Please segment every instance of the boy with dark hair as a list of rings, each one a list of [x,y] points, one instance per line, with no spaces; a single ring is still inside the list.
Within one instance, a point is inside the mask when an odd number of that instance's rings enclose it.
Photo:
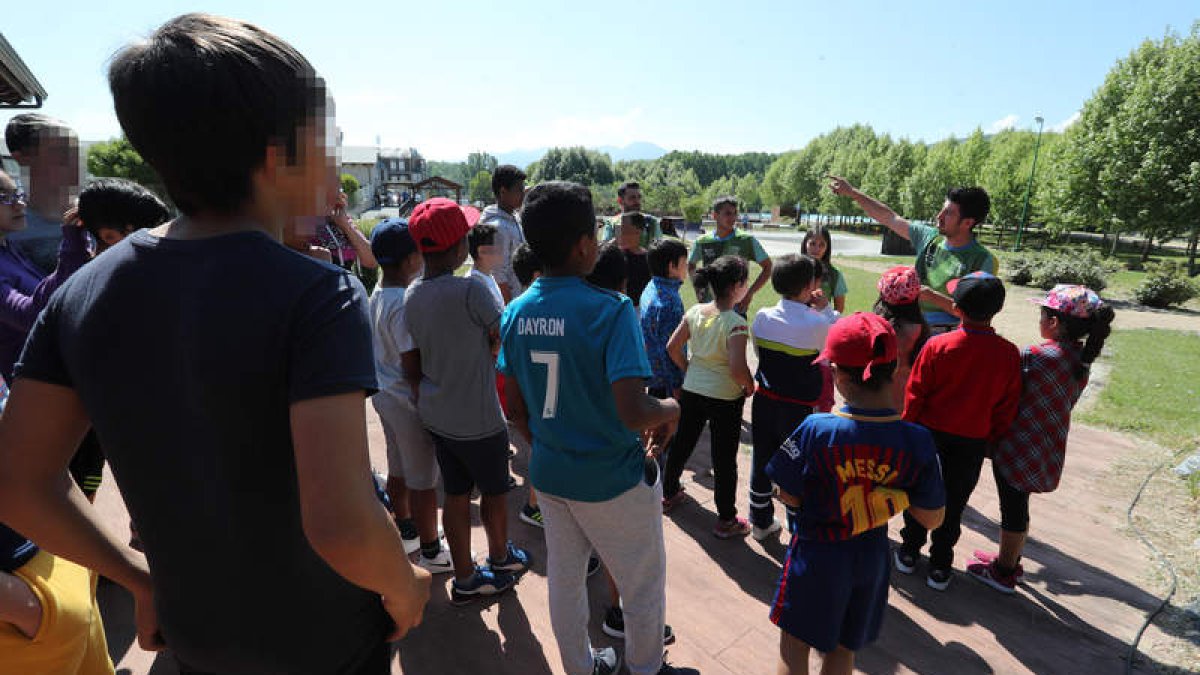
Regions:
[[[97,242],[97,254],[116,244],[136,230],[156,227],[170,219],[170,212],[166,206],[154,193],[137,183],[122,178],[101,178],[90,181],[79,194],[78,213],[83,225]]]
[[[416,563],[434,574],[453,571],[449,550],[437,532],[437,486],[439,475],[432,438],[423,426],[413,401],[413,393],[402,369],[402,355],[414,348],[406,320],[405,294],[408,286],[422,273],[423,259],[404,221],[396,219],[379,223],[372,232],[371,248],[382,274],[378,285],[370,297],[370,309],[374,330],[374,354],[379,391],[370,398],[379,416],[386,442],[388,471],[386,487],[407,552],[422,551]]]
[[[483,282],[495,296],[502,307],[506,303],[501,290],[493,274],[499,269],[501,255],[496,244],[500,236],[497,226],[481,222],[472,227],[467,237],[469,254],[472,261],[472,267],[468,275]]]
[[[754,236],[736,228],[738,217],[738,204],[735,197],[724,196],[716,198],[712,205],[712,215],[716,223],[715,231],[700,237],[694,242],[688,262],[688,272],[693,276],[699,264],[708,265],[724,255],[735,255],[749,262],[753,261],[759,265],[761,271],[742,300],[734,308],[744,317],[755,295],[771,277],[772,260]],[[697,287],[697,297],[704,303],[712,296],[708,289]]]
[[[526,239],[545,266],[545,274],[508,307],[501,322],[502,347],[498,366],[508,377],[507,395],[513,423],[534,448],[530,472],[545,518],[551,620],[567,675],[611,674],[619,662],[613,649],[592,650],[589,639],[585,576],[591,549],[607,562],[625,601],[626,658],[631,674],[644,675],[679,672],[663,662],[665,558],[660,511],[661,490],[656,471],[646,480],[650,465],[638,434],[647,433],[651,455],[661,450],[678,415],[678,404],[646,396],[642,379],[651,375],[632,306],[627,297],[589,285],[582,279],[595,267],[598,249],[591,195],[585,186],[553,180],[530,190],[522,213]]]
[[[119,120],[132,145],[159,174],[183,216],[153,230],[140,231],[81,270],[51,299],[26,345],[6,413],[0,420],[0,518],[45,546],[130,589],[136,606],[138,640],[147,650],[169,647],[184,669],[206,672],[389,672],[388,644],[420,622],[430,577],[408,563],[400,536],[373,490],[367,447],[364,396],[376,387],[366,300],[345,271],[295,253],[279,243],[288,227],[326,212],[332,199],[326,191],[334,159],[326,130],[325,87],[306,59],[289,44],[251,23],[191,13],[174,19],[115,56],[108,75]],[[154,569],[153,580],[142,556],[120,543],[74,489],[63,489],[62,473],[90,420],[100,438]],[[130,353],[110,350],[113,343],[140,345]]]
[[[602,288],[623,294],[627,296],[628,270],[623,252],[615,241],[608,241],[599,247],[597,258],[592,271],[585,278],[589,283]]]
[[[494,225],[497,229],[495,244],[500,261],[492,274],[501,291],[505,303],[518,296],[526,285],[521,283],[514,273],[511,262],[516,249],[525,241],[517,215],[524,198],[526,174],[515,165],[499,165],[493,172],[491,186],[497,202],[485,208],[480,219],[481,223]]]
[[[925,425],[933,434],[945,479],[946,509],[945,522],[932,533],[927,585],[936,590],[946,590],[952,577],[953,548],[961,533],[961,515],[977,483],[988,443],[999,438],[1014,420],[1021,391],[1020,351],[1014,344],[996,334],[990,321],[1004,306],[1005,290],[1001,280],[985,272],[975,272],[946,284],[954,300],[953,309],[963,317],[959,329],[928,339],[912,368],[906,391],[903,419]],[[906,515],[901,544],[894,553],[895,566],[901,573],[912,574],[928,535],[927,527]]]
[[[544,272],[541,263],[531,247],[526,243],[521,243],[513,253],[511,262],[513,270],[522,288],[527,288]]]
[[[443,524],[454,565],[451,600],[462,605],[477,597],[494,595],[512,588],[518,575],[529,567],[529,555],[507,539],[507,495],[509,485],[507,425],[497,397],[493,358],[502,306],[490,288],[475,276],[458,277],[453,273],[467,258],[468,233],[480,213],[444,198],[434,198],[417,205],[409,219],[409,230],[424,258],[424,274],[407,288],[405,303],[407,324],[414,348],[403,354],[403,364],[422,422],[432,434],[444,487]],[[490,551],[486,567],[476,567],[470,551],[470,494],[476,486],[481,494],[480,512]]]
[[[648,251],[647,258],[652,277],[643,292],[640,303],[640,324],[652,373],[647,383],[647,391],[653,397],[662,399],[677,398],[683,382],[683,371],[670,359],[666,345],[685,314],[680,289],[687,274],[687,247],[676,239],[664,238],[653,243]]]
[[[887,521],[899,512],[932,528],[942,520],[945,499],[936,451],[927,429],[902,420],[890,405],[890,380],[896,364],[896,338],[889,323],[874,314],[858,313],[834,323],[820,357],[833,363],[835,383],[847,405],[834,414],[812,414],[786,439],[765,470],[779,487],[779,499],[800,512],[769,618],[781,629],[779,674],[807,673],[811,648],[823,652],[822,674],[851,674],[855,652],[877,639],[887,605],[888,581]]]
[[[821,286],[823,267],[819,261],[807,255],[786,255],[777,260],[772,270],[772,287],[782,297],[776,305],[758,310],[751,328],[759,365],[755,377],[757,388],[752,405],[752,468],[749,490],[751,535],[760,542],[781,529],[781,523],[774,518],[771,482],[765,471],[767,464],[781,445],[803,420],[813,413],[822,391],[823,373],[815,361],[824,345],[830,326],[839,317],[830,302],[820,311],[808,306],[812,296]],[[795,523],[795,513],[788,509],[789,532]]]
[[[616,241],[624,257],[627,273],[627,286],[624,292],[631,300],[637,309],[640,304],[641,295],[652,276],[648,262],[648,250],[640,244],[641,237],[647,226],[645,215],[639,212],[621,214],[620,229]]]

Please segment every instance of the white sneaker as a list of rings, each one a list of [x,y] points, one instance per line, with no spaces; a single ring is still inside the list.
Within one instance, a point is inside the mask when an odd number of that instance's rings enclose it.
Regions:
[[[782,523],[777,519],[773,519],[772,523],[767,528],[760,528],[757,526],[752,527],[751,536],[757,541],[761,541],[782,530]]]
[[[607,647],[603,648],[593,648],[593,675],[611,675],[615,673],[620,665],[620,658],[612,647]]]
[[[405,553],[410,555],[416,552],[421,548],[419,536],[410,539],[401,537]]]
[[[430,559],[423,552],[417,556],[417,565],[433,574],[454,572],[454,567],[450,552],[443,539],[440,543],[440,547],[437,555]]]

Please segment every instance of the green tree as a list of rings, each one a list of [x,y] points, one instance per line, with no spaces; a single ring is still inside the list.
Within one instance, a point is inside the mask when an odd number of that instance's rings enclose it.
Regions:
[[[913,172],[905,183],[901,201],[903,213],[912,218],[926,220],[934,218],[944,202],[946,191],[956,183],[955,151],[960,142],[952,137],[929,147],[922,162]]]
[[[754,173],[745,173],[736,183],[735,194],[739,201],[741,209],[745,211],[760,211],[763,205],[760,193],[760,181],[758,175]]]
[[[498,165],[498,161],[496,157],[486,152],[473,152],[468,154],[465,164],[465,175],[471,177],[477,177],[480,171],[494,172]]]
[[[467,174],[467,162],[448,162],[429,160],[426,165],[429,176],[439,176],[460,184],[465,186],[474,174]]]
[[[340,186],[342,191],[346,193],[348,198],[352,203],[361,186],[355,176],[347,173],[340,174]]]
[[[489,171],[483,170],[479,170],[470,181],[468,185],[468,200],[472,203],[487,203],[492,199],[493,195],[491,184],[492,182],[492,175]]]
[[[115,177],[127,179],[138,183],[156,192],[161,196],[165,196],[165,189],[158,174],[144,160],[124,136],[104,142],[98,143],[89,148],[86,161],[88,173],[98,177]]]

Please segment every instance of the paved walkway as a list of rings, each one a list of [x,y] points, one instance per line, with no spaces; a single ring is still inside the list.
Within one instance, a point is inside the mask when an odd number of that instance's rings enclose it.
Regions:
[[[945,594],[926,588],[922,576],[893,575],[890,605],[880,641],[859,654],[858,668],[866,673],[1121,673],[1128,644],[1156,597],[1143,581],[1152,564],[1141,546],[1123,532],[1123,515],[1130,496],[1105,488],[1112,461],[1134,448],[1126,437],[1078,426],[1071,434],[1067,472],[1058,492],[1033,498],[1031,539],[1025,557],[1026,580],[1016,597],[1005,597],[959,574]],[[778,634],[767,618],[767,609],[786,550],[784,542],[719,541],[708,532],[715,518],[706,446],[698,449],[685,477],[696,501],[682,504],[664,523],[668,559],[668,618],[679,638],[669,649],[671,662],[696,667],[707,675],[773,673]],[[400,644],[393,673],[497,673],[535,675],[562,672],[548,614],[543,535],[514,517],[525,495],[518,489],[510,498],[511,538],[532,551],[536,565],[513,592],[496,601],[460,608],[448,604],[448,576],[437,576],[424,623]],[[143,652],[133,641],[130,598],[118,587],[103,583],[101,592],[111,652],[121,674],[175,674],[171,658]],[[965,517],[956,567],[976,548],[996,549],[998,502],[987,468]],[[114,529],[123,532],[128,520],[112,481],[107,480],[96,503]],[[607,595],[602,575],[589,580],[593,608],[592,635],[596,645],[616,645],[598,629]],[[383,467],[383,433],[371,412],[372,459]],[[744,503],[749,456],[742,454],[739,503]],[[524,477],[528,449],[522,446],[515,472]],[[474,531],[475,550],[486,550],[481,528]],[[1145,643],[1169,639],[1151,628]],[[748,424],[743,433],[744,448],[749,448]],[[893,521],[892,538],[897,541],[898,518]],[[1144,664],[1136,672],[1151,672]]]

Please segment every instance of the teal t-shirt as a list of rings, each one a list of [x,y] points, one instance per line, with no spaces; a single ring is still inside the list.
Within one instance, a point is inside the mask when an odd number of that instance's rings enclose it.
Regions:
[[[576,277],[542,277],[507,307],[500,321],[501,346],[496,367],[518,383],[528,410],[534,445],[529,474],[536,490],[571,500],[590,502],[608,501],[631,489],[644,475],[644,451],[638,434],[625,427],[617,413],[611,384],[624,378],[652,376],[637,315],[630,300],[623,295],[597,288]]]
[[[976,271],[983,271],[994,275],[998,273],[998,262],[995,256],[976,240],[962,247],[951,247],[946,244],[946,240],[935,227],[910,223],[909,238],[917,253],[915,266],[922,284],[946,295],[946,282]],[[939,309],[936,305],[921,302],[921,310],[930,325],[958,324],[958,318]]]
[[[821,283],[821,290],[831,302],[834,298],[847,295],[848,289],[845,279],[845,275],[840,272],[836,267],[830,265],[828,274],[823,277]]]

